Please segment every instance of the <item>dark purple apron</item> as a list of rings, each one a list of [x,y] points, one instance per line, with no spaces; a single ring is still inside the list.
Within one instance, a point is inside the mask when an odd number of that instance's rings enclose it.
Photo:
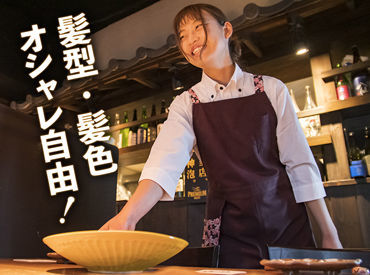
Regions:
[[[297,204],[284,165],[280,162],[276,134],[277,118],[274,110],[264,90],[262,76],[254,76],[255,94],[248,96],[206,103],[201,103],[193,90],[189,90],[193,105],[193,125],[200,155],[206,170],[209,184],[208,189],[207,208],[203,238],[203,246],[209,246],[220,245],[220,254],[219,263],[220,267],[261,268],[259,261],[264,258],[268,258],[267,245],[303,247],[315,247],[308,218],[304,204]]]

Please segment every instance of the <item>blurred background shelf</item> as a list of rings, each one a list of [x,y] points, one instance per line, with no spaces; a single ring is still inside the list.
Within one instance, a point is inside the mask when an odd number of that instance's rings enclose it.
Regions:
[[[325,83],[332,81],[334,81],[336,76],[347,73],[360,71],[369,67],[370,67],[370,62],[368,59],[368,61],[356,63],[357,64],[350,65],[343,67],[333,69],[328,71],[322,72],[321,76]]]
[[[127,147],[119,149],[119,166],[127,166],[139,164],[144,164],[146,161],[149,155],[152,146],[154,142],[148,142],[150,143],[145,143]]]
[[[342,110],[363,105],[370,104],[370,94],[366,94],[362,96],[349,97],[351,98],[349,98],[344,100],[340,100],[330,101],[325,104],[313,109],[302,111],[297,113],[297,117],[301,118],[315,115],[327,113],[335,111]]]
[[[332,140],[330,135],[318,135],[320,136],[311,137],[307,137],[307,139],[309,146],[317,146],[321,145],[330,144],[332,143]]]
[[[133,121],[116,125],[110,127],[110,132],[112,132],[126,128],[127,128],[139,125],[145,123],[147,123],[159,120],[166,119],[168,114],[167,113],[163,113],[143,120],[137,121]]]

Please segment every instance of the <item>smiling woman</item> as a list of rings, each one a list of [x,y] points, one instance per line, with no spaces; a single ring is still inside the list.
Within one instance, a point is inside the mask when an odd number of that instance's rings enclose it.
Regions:
[[[164,124],[153,146],[140,178],[138,187],[134,194],[119,214],[107,222],[101,229],[135,229],[136,224],[154,205],[158,200],[172,199],[178,179],[190,157],[193,149],[198,150],[207,174],[208,182],[207,210],[204,222],[203,246],[220,246],[220,255],[219,262],[221,267],[261,268],[260,260],[268,257],[267,245],[276,245],[314,247],[314,242],[305,206],[310,209],[324,236],[323,247],[336,248],[341,247],[337,232],[328,212],[323,199],[325,195],[319,171],[298,121],[286,86],[279,80],[269,76],[255,75],[242,71],[233,58],[229,44],[233,31],[232,25],[218,8],[205,4],[196,4],[185,7],[179,12],[174,21],[175,32],[179,47],[185,58],[193,65],[203,70],[201,81],[175,98],[169,109],[168,119]]]

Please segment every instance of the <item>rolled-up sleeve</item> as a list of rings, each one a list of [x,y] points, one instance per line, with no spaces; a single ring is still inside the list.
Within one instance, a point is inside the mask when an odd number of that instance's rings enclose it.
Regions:
[[[277,139],[280,157],[280,161],[284,164],[293,189],[295,199],[297,203],[309,201],[325,197],[325,190],[322,183],[320,173],[297,117],[287,88],[281,81],[277,81],[276,92],[276,105],[275,109],[278,121],[277,126]]]
[[[191,106],[187,101],[185,95],[177,96],[170,106],[168,117],[161,128],[160,132],[151,149],[150,154],[141,174],[139,181],[146,179],[152,180],[159,184],[164,190],[165,192],[161,200],[173,200],[176,188],[179,178],[191,156],[192,151],[195,141],[195,137],[192,125],[191,110]]]

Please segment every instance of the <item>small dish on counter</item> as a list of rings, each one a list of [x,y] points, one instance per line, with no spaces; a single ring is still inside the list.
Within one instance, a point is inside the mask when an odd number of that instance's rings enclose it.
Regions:
[[[265,259],[260,261],[260,264],[264,266],[266,269],[270,269],[287,271],[291,271],[294,273],[301,270],[320,271],[331,272],[335,274],[339,272],[343,269],[350,269],[354,267],[358,267],[362,261],[361,259],[314,259],[307,258],[303,259],[275,259],[267,260]]]

